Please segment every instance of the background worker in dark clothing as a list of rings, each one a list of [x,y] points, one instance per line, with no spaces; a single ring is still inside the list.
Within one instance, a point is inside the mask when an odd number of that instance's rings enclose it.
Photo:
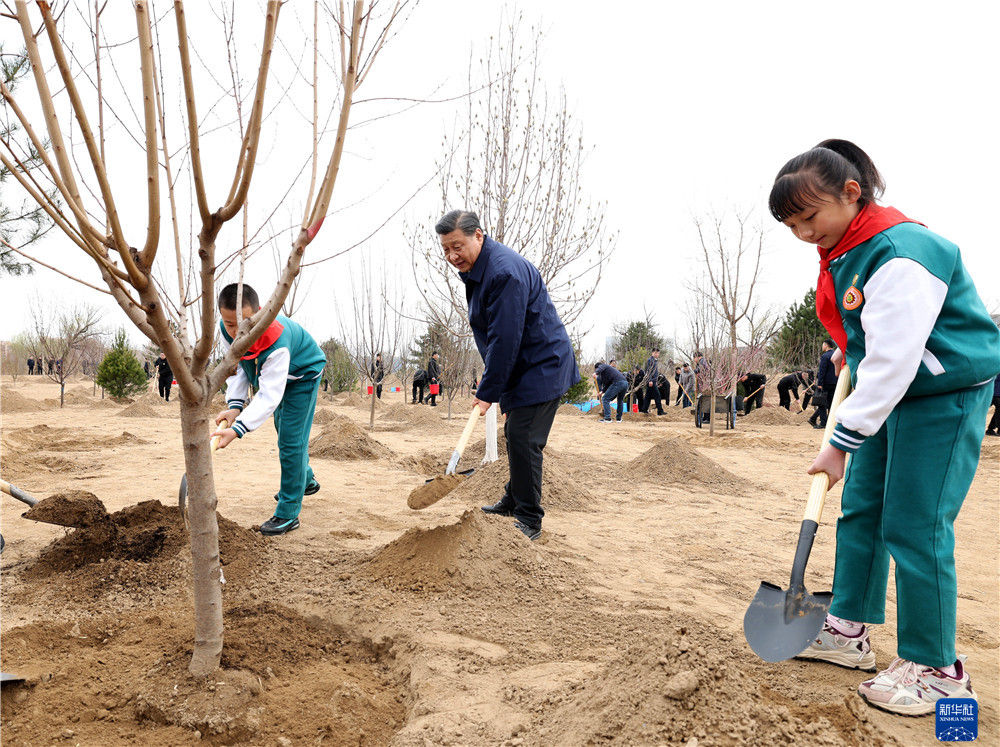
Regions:
[[[797,371],[783,377],[778,381],[777,389],[779,396],[779,405],[789,411],[792,399],[799,403],[798,390],[800,386],[804,388],[803,401],[799,411],[803,410],[808,406],[810,395],[809,390],[812,380],[812,371]]]
[[[817,393],[814,399],[816,410],[809,420],[810,424],[815,428],[825,428],[830,405],[837,382],[837,375],[831,359],[836,349],[832,339],[825,339],[822,344],[822,351],[819,362],[816,380],[816,389]]]
[[[427,380],[429,385],[438,385],[438,393],[440,393],[440,370],[438,361],[439,353],[435,350],[429,359],[427,369]],[[429,406],[436,406],[436,394],[432,392],[427,399]]]
[[[660,353],[659,348],[654,348],[646,362],[643,372],[642,402],[640,406],[640,411],[644,413],[648,412],[651,401],[655,399],[658,415],[664,415],[658,385],[658,360]]]
[[[34,370],[34,358],[29,357],[27,360],[28,374],[33,376]]]
[[[696,376],[689,363],[684,362],[682,366],[678,383],[678,398],[679,402],[683,396],[682,406],[686,408],[691,406],[693,402],[694,393],[696,386]]]
[[[613,366],[602,363],[596,363],[594,377],[599,395],[602,403],[602,421],[611,422],[611,411],[610,406],[612,400],[617,400],[617,421],[621,421],[623,416],[623,398],[628,386],[625,376]]]
[[[424,400],[424,390],[427,384],[427,372],[423,369],[418,369],[414,375],[412,383],[411,404],[416,403],[422,404]],[[419,400],[418,398],[419,391]]]
[[[580,379],[572,345],[537,269],[521,255],[485,235],[475,212],[451,211],[435,225],[447,261],[458,269],[466,288],[470,325],[485,368],[473,403],[483,416],[494,401],[499,401],[500,410],[506,414],[505,428],[510,476],[503,496],[494,504],[482,508],[487,513],[515,517],[515,528],[533,541],[540,536],[544,511],[541,505],[543,452],[561,396]]]
[[[664,406],[669,406],[671,401],[670,397],[671,387],[668,378],[663,373],[659,373],[657,380],[657,387]]]
[[[755,407],[763,407],[764,392],[763,388],[766,382],[766,376],[758,373],[748,373],[741,376],[738,382],[737,393],[742,395],[743,399],[743,414],[748,415]]]
[[[154,363],[157,370],[158,386],[159,395],[168,403],[172,384],[173,376],[171,368],[166,358],[165,353],[161,352],[158,358]]]
[[[375,395],[379,399],[381,399],[382,389],[382,384],[385,374],[381,353],[378,353],[375,360],[370,367],[370,373],[373,383]]]

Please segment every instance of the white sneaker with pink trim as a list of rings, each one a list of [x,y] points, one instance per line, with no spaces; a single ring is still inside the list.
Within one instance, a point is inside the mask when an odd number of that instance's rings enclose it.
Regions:
[[[856,636],[847,636],[834,628],[826,621],[822,629],[813,643],[795,658],[800,659],[819,660],[850,669],[858,669],[869,672],[876,672],[876,658],[871,646],[867,626],[863,626]]]
[[[858,691],[862,698],[872,706],[893,713],[911,716],[927,715],[935,712],[935,703],[942,698],[978,698],[971,685],[971,679],[964,666],[966,656],[960,656],[955,664],[956,675],[952,676],[938,669],[899,658],[895,659],[889,668],[859,686]]]

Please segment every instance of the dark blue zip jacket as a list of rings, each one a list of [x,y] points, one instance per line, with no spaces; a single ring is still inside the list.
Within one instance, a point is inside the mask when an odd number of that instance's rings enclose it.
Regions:
[[[822,353],[820,358],[817,375],[817,384],[828,396],[832,397],[834,391],[837,383],[837,375],[832,360],[834,350],[830,350]]]
[[[477,398],[486,402],[499,402],[502,411],[543,403],[563,395],[580,377],[569,337],[548,294],[538,270],[520,254],[486,236],[480,254],[470,271],[459,274],[466,287],[470,324],[478,350],[485,363],[485,370],[476,393]]]

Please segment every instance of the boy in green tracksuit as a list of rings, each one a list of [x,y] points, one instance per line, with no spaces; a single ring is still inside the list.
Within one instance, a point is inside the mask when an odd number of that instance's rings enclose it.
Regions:
[[[315,494],[320,488],[309,465],[308,443],[321,377],[326,361],[323,351],[306,331],[292,320],[279,315],[252,345],[240,361],[235,373],[227,381],[226,399],[228,408],[217,415],[216,424],[231,423],[211,435],[220,437],[219,448],[223,448],[234,440],[259,427],[272,414],[278,437],[281,483],[274,515],[260,526],[261,533],[267,535],[283,534],[298,528],[303,495]],[[237,284],[230,284],[223,289],[218,298],[221,318],[220,328],[225,345],[230,346],[239,328],[236,310]],[[260,308],[257,294],[250,286],[243,284],[243,318],[248,318]],[[255,393],[253,400],[247,404],[250,387]]]
[[[898,651],[893,664],[857,689],[869,704],[894,713],[914,715],[932,714],[941,698],[976,698],[963,658],[956,656],[957,585],[954,556],[954,523],[976,471],[993,376],[1000,372],[1000,336],[963,265],[958,247],[893,209],[874,203],[885,185],[870,158],[856,144],[830,139],[788,162],[778,175],[770,196],[770,211],[801,240],[818,245],[821,271],[817,291],[817,313],[850,365],[854,391],[837,410],[834,433],[810,467],[810,473],[827,472],[833,485],[844,474],[845,454],[852,454],[841,499],[832,605],[821,635],[800,657],[876,672],[866,624],[883,624],[890,555],[896,562]]]

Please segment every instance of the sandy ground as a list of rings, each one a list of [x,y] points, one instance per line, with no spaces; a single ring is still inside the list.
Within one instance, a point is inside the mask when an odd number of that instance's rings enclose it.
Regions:
[[[40,497],[80,490],[95,494],[113,515],[102,536],[22,519],[23,505],[2,496],[2,666],[27,682],[3,688],[1,725],[4,744],[246,744],[543,745],[614,744],[740,745],[936,745],[933,718],[901,718],[871,710],[853,692],[865,675],[817,663],[764,664],[742,639],[742,616],[761,579],[785,586],[810,479],[804,473],[820,434],[771,405],[711,439],[681,412],[612,425],[561,410],[546,452],[544,536],[532,545],[504,519],[484,516],[476,507],[499,498],[505,466],[482,468],[437,504],[418,512],[407,508],[407,496],[445,463],[463,422],[441,420],[446,409],[403,405],[400,393],[385,396],[373,434],[354,428],[367,422],[367,406],[320,399],[312,463],[323,490],[306,499],[299,531],[273,540],[250,531],[270,515],[279,474],[274,431],[266,426],[215,457],[225,570],[226,643],[220,675],[210,682],[192,680],[185,671],[193,634],[189,588],[190,559],[175,497],[183,468],[177,405],[147,395],[128,407],[93,398],[87,382],[72,383],[64,409],[52,406],[59,390],[49,381],[3,378],[2,469],[4,478]],[[998,548],[998,443],[987,439],[976,479],[958,522],[959,640],[980,699],[980,744],[998,744]],[[809,590],[827,590],[831,584],[839,485],[830,495],[806,576]],[[872,631],[880,668],[895,656],[894,594],[890,588],[886,624]]]

